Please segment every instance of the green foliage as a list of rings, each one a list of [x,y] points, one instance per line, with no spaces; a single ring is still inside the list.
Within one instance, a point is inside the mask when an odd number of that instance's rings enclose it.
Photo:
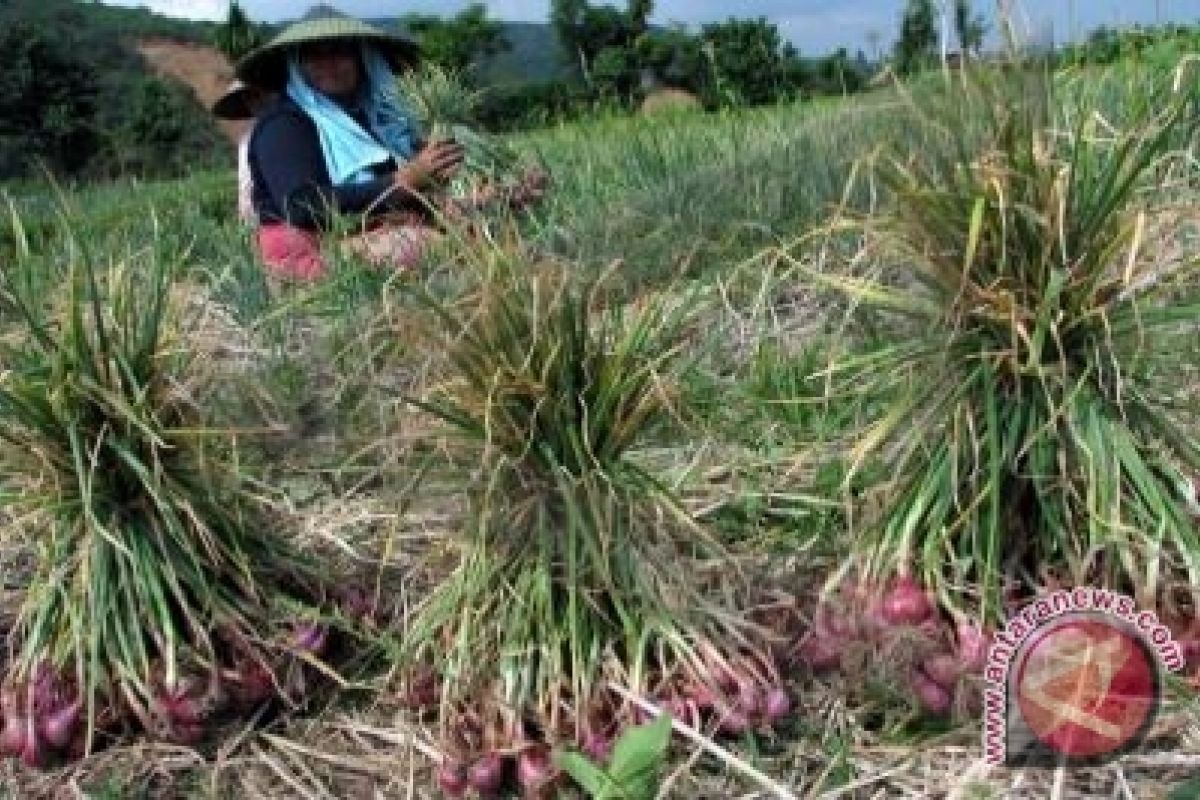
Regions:
[[[753,20],[731,19],[724,22],[704,25],[701,35],[713,75],[712,86],[721,102],[733,105],[754,105],[768,103],[780,98],[785,91],[784,74],[785,66],[781,39],[777,27],[763,18]]]
[[[1200,26],[1168,25],[1159,27],[1135,26],[1119,29],[1102,26],[1091,32],[1084,42],[1067,44],[1058,54],[1058,63],[1062,66],[1096,66],[1111,65],[1123,61],[1146,64],[1165,69],[1173,69],[1183,57],[1200,49]]]
[[[502,35],[509,47],[485,60],[476,68],[476,78],[481,85],[500,86],[576,78],[577,61],[570,52],[564,50],[552,26],[547,22],[500,22]]]
[[[398,78],[401,91],[428,137],[431,126],[436,125],[469,124],[474,123],[482,92],[469,88],[461,73],[433,63],[424,63],[417,69],[406,73]]]
[[[99,36],[114,42],[129,43],[140,39],[160,38],[183,42],[210,43],[217,23],[184,19],[153,12],[144,6],[134,7],[124,7],[97,2],[75,3],[89,29]]]
[[[594,287],[575,288],[563,271],[547,267],[527,276],[512,273],[518,267],[505,261],[491,267],[474,315],[462,318],[439,306],[434,307],[447,335],[459,340],[448,352],[457,382],[442,388],[434,400],[413,401],[458,428],[469,446],[481,450],[470,462],[472,468],[485,467],[489,493],[502,493],[483,506],[487,511],[480,534],[500,536],[500,544],[521,548],[535,543],[521,540],[522,530],[562,516],[558,511],[525,516],[539,505],[556,506],[563,501],[560,480],[587,480],[596,475],[608,483],[654,494],[644,474],[625,457],[667,411],[659,376],[680,354],[670,338],[679,326],[679,313],[654,308],[628,324],[620,313],[595,309],[600,299]],[[510,512],[521,518],[507,521]]]
[[[900,34],[894,49],[894,61],[896,71],[901,74],[911,74],[929,65],[935,58],[938,42],[938,34],[935,11],[933,0],[909,0],[902,16]]]
[[[603,49],[598,52],[593,63],[591,75],[593,84],[600,93],[618,97],[629,97],[638,83],[639,71],[635,53],[628,48],[611,46]]]
[[[542,128],[582,117],[596,109],[599,104],[593,90],[576,80],[494,86],[486,89],[479,98],[476,117],[483,127],[492,131],[505,131]]]
[[[593,271],[620,257],[629,298],[671,278],[726,275],[744,260],[795,231],[817,225],[842,196],[856,159],[873,146],[906,136],[908,116],[904,109],[869,101],[847,104],[827,102],[772,106],[711,114],[689,114],[654,120],[613,115],[527,135],[525,141],[555,177],[555,188],[546,202],[551,221],[538,244]],[[851,198],[856,207],[864,207],[870,198],[864,186],[857,186]],[[803,165],[802,170],[781,165]]]
[[[195,115],[196,103],[190,89],[180,84],[148,75],[130,83],[123,113],[113,129],[109,144],[121,172],[148,177],[161,177],[182,174],[204,162],[206,153],[222,152],[228,145],[213,125],[196,125]]]
[[[236,62],[248,53],[266,42],[267,38],[264,30],[254,24],[242,9],[239,3],[234,0],[230,4],[228,13],[224,22],[217,27],[213,39],[215,46],[233,62]]]
[[[596,63],[602,53],[607,53],[603,67],[607,89],[625,85],[618,76],[624,74],[622,67],[636,63],[634,53],[637,40],[646,30],[648,16],[654,4],[649,0],[632,0],[625,10],[606,5],[593,6],[585,0],[554,0],[551,6],[551,23],[562,45],[578,59],[579,69],[584,79],[590,84],[597,79],[595,73]],[[634,67],[629,66],[627,71],[632,71]]]
[[[844,95],[860,91],[866,87],[868,73],[862,59],[852,60],[845,49],[841,48],[828,56],[810,63],[805,72],[786,81],[790,86],[799,86],[814,94]]]
[[[483,63],[479,81],[494,98],[483,100],[488,127],[519,128],[586,115],[601,107],[632,107],[643,94],[661,86],[686,90],[700,98],[706,107],[776,101],[785,97],[850,93],[864,88],[870,70],[865,57],[852,58],[843,50],[822,58],[804,59],[791,44],[774,45],[780,35],[771,28],[752,31],[751,36],[765,34],[767,58],[758,57],[745,69],[731,67],[741,56],[735,52],[726,58],[732,73],[725,82],[735,90],[741,82],[767,86],[741,92],[755,100],[740,100],[734,91],[717,92],[712,50],[702,32],[692,33],[680,25],[650,27],[639,20],[649,4],[634,1],[625,9],[564,0],[552,6],[551,27],[559,45],[556,49],[535,38],[536,26],[506,26],[515,43],[512,54]],[[551,78],[542,60],[552,55],[560,60],[566,71],[553,75],[554,81],[529,81],[524,64],[539,61],[530,70]],[[765,65],[778,73],[765,79],[752,73]],[[740,46],[736,36],[717,36],[731,47]],[[759,23],[746,21],[753,30]]]
[[[473,3],[451,18],[446,19],[436,16],[413,14],[400,18],[400,25],[416,37],[421,47],[423,60],[447,69],[468,74],[484,59],[492,57],[505,50],[511,45],[504,38],[502,24],[488,19],[486,7],[480,3]]]
[[[635,39],[647,31],[649,25],[648,21],[654,6],[654,0],[628,0],[628,8],[627,13]]]
[[[94,19],[95,8],[62,0],[17,0],[0,6],[0,46],[9,57],[0,80],[0,179],[37,176],[45,166],[56,177],[105,177],[117,174],[177,174],[228,158],[228,145],[219,135],[211,118],[188,92],[148,82],[143,65],[116,33]],[[145,142],[138,138],[146,132],[152,137]]]
[[[570,54],[573,64],[585,73],[590,60],[588,56],[589,49],[588,34],[586,26],[587,16],[590,6],[586,0],[551,0],[550,23],[562,47]]]
[[[79,172],[98,145],[97,132],[86,123],[94,117],[101,100],[102,89],[93,64],[80,55],[88,43],[79,28],[82,22],[81,16],[62,5],[46,16],[31,14],[23,3],[0,8],[0,51],[5,52],[5,68],[0,74],[0,178],[36,173],[40,164],[58,174]]]
[[[82,787],[82,800],[149,800],[153,797],[152,779],[124,775],[119,770],[111,769],[95,776],[89,776],[89,780]]]
[[[643,94],[660,86],[686,90],[698,96],[706,107],[762,104],[801,94],[845,94],[865,87],[867,70],[862,60],[855,61],[843,50],[821,59],[803,60],[791,45],[782,45],[778,30],[764,20],[734,20],[707,27],[707,33],[691,34],[683,27],[649,28],[646,17],[653,4],[636,0],[624,8],[590,4],[584,0],[560,0],[551,7],[551,23],[569,70],[563,79],[540,83],[500,82],[488,86],[485,79],[495,72],[489,63],[480,64],[476,80],[487,92],[481,99],[480,119],[491,130],[507,130],[538,126],[584,116],[606,108],[632,108]]]
[[[605,768],[576,751],[559,752],[554,755],[557,766],[569,774],[593,800],[651,800],[657,796],[659,777],[667,755],[672,727],[670,717],[664,713],[649,723],[627,728],[615,743],[609,765]]]
[[[827,737],[824,743],[825,756],[829,765],[826,777],[822,782],[820,788],[826,791],[832,791],[844,787],[853,782],[855,776],[853,758],[853,745],[845,737],[834,734]]]
[[[955,31],[958,38],[960,48],[964,54],[977,54],[982,46],[984,37],[986,33],[986,24],[981,16],[972,13],[970,0],[955,0],[953,13]]]
[[[484,181],[498,188],[519,181],[520,160],[516,152],[500,139],[477,130],[475,117],[479,93],[469,88],[459,74],[431,64],[425,64],[419,69],[400,77],[400,84],[428,137],[432,140],[454,138],[464,149],[464,158],[460,169],[448,187],[452,195],[465,196]]]
[[[828,438],[851,428],[858,410],[851,398],[829,397],[822,373],[830,359],[828,343],[814,344],[794,355],[781,352],[777,345],[766,343],[760,345],[751,364],[746,407],[781,427],[784,435],[791,444]]]
[[[639,37],[636,45],[638,61],[643,68],[652,71],[658,80],[672,87],[684,89],[698,95],[706,92],[706,86],[711,77],[700,37],[691,35],[684,29],[675,27],[649,31]]]

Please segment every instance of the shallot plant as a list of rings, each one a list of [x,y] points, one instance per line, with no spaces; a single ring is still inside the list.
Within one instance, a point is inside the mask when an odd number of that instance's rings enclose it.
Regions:
[[[923,151],[885,150],[873,171],[888,200],[875,216],[837,221],[836,234],[852,233],[863,246],[848,263],[801,269],[849,299],[852,311],[891,326],[891,340],[830,365],[827,375],[833,392],[891,398],[851,454],[858,466],[874,458],[890,467],[889,501],[876,529],[854,542],[866,581],[896,573],[931,593],[945,611],[996,622],[1007,605],[1047,586],[1090,583],[1130,591],[1144,604],[1168,603],[1196,616],[1191,587],[1200,586],[1200,533],[1179,490],[1181,475],[1200,470],[1195,393],[1200,384],[1200,298],[1197,263],[1183,245],[1191,207],[1175,188],[1189,179],[1189,147],[1197,126],[1186,84],[1139,84],[1114,93],[1021,65],[963,74],[924,101]],[[841,238],[831,240],[826,255],[848,252]]]
[[[275,531],[238,471],[232,433],[211,426],[203,401],[205,388],[216,388],[186,345],[185,327],[172,291],[174,273],[151,246],[101,265],[76,241],[60,292],[31,294],[17,264],[0,277],[14,305],[20,334],[0,341],[0,507],[17,536],[36,554],[36,569],[26,589],[13,635],[17,658],[0,691],[0,715],[5,720],[0,749],[35,766],[47,762],[53,752],[76,756],[94,746],[97,732],[118,734],[131,721],[177,742],[196,742],[211,716],[231,704],[253,704],[275,694],[270,651],[305,650],[311,641],[288,642],[289,631],[279,620],[315,591],[316,574]]]
[[[523,171],[530,167],[518,152],[499,137],[488,134],[479,127],[476,118],[481,92],[470,88],[458,72],[435,64],[426,64],[399,77],[401,92],[412,107],[429,140],[452,139],[464,147],[464,162],[448,187],[451,198],[468,199],[485,191],[505,194],[519,205],[524,202],[528,187],[523,184],[529,173]]]
[[[573,740],[587,753],[605,753],[624,726],[639,721],[640,711],[609,690],[612,682],[655,699],[675,715],[702,714],[730,730],[770,724],[763,700],[779,684],[774,664],[736,607],[745,594],[733,559],[696,523],[638,457],[638,450],[662,435],[669,421],[684,344],[679,334],[691,304],[649,304],[631,312],[604,307],[599,283],[581,284],[556,264],[530,264],[512,254],[496,253],[476,296],[453,306],[431,300],[436,339],[447,354],[445,380],[429,395],[412,401],[448,423],[448,438],[459,458],[458,480],[469,506],[459,538],[460,566],[413,612],[402,634],[400,658],[412,677],[409,693],[419,705],[439,707],[447,759],[447,786],[461,778],[477,788],[465,762],[503,752],[518,758],[517,772],[543,776],[550,746]]]

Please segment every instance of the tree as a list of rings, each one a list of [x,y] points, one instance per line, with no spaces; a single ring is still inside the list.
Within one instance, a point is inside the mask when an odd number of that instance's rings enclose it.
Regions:
[[[981,49],[986,28],[983,18],[979,15],[972,13],[970,0],[955,0],[954,13],[954,23],[961,50],[964,56],[971,54],[977,54]]]
[[[189,91],[177,85],[163,91],[145,86],[146,65],[122,39],[127,27],[115,28],[95,22],[96,9],[85,8],[73,0],[0,0],[0,51],[5,54],[4,69],[0,71],[0,180],[39,176],[43,167],[59,178],[99,178],[133,169],[140,174],[180,174],[199,165],[208,165],[229,159],[229,144],[218,131],[212,118]],[[183,139],[149,123],[156,117],[187,132]]]
[[[266,37],[260,28],[249,19],[236,0],[231,1],[225,22],[217,27],[214,37],[215,46],[232,61],[236,61],[265,42]]]
[[[772,102],[778,99],[785,87],[782,43],[777,27],[761,17],[755,20],[731,19],[725,22],[705,25],[701,33],[711,63],[715,87],[725,102],[753,105]]]
[[[40,164],[59,174],[72,174],[83,168],[91,155],[98,149],[99,141],[92,121],[99,105],[101,86],[89,50],[78,41],[83,21],[81,15],[69,8],[55,8],[53,16],[43,19],[25,11],[28,4],[0,8],[0,52],[5,53],[5,67],[0,72],[0,178],[34,173]]]
[[[648,31],[648,18],[653,8],[653,0],[631,0],[625,10],[609,5],[592,6],[585,0],[552,0],[550,22],[560,43],[577,58],[580,71],[585,81],[594,83],[593,66],[600,53],[614,48],[625,49],[627,53],[619,56],[610,52],[605,58],[605,74],[610,77],[616,64],[632,61],[638,39]]]
[[[635,37],[642,35],[649,29],[649,17],[653,10],[654,4],[653,0],[629,0],[627,14],[629,18],[632,32]]]
[[[572,53],[578,60],[578,64],[586,79],[588,79],[588,60],[585,49],[587,43],[584,31],[584,15],[589,6],[586,0],[552,0],[551,6],[550,23],[557,37],[564,49]]]
[[[126,107],[119,123],[111,132],[114,153],[123,171],[145,176],[163,176],[185,174],[194,162],[195,154],[213,146],[219,135],[211,126],[195,126],[192,115],[196,99],[184,85],[152,76],[146,76],[128,86]]]
[[[700,37],[691,35],[683,27],[674,27],[666,29],[652,30],[639,37],[637,44],[637,56],[641,68],[650,70],[658,81],[674,88],[685,89],[696,94],[704,93],[709,74]]]
[[[637,85],[639,74],[638,65],[633,50],[623,47],[606,47],[597,54],[593,62],[591,73],[593,82],[597,90],[606,95],[619,98],[629,98]]]
[[[481,3],[474,3],[451,18],[445,19],[436,16],[412,14],[402,18],[402,25],[418,40],[425,60],[456,71],[467,72],[483,59],[508,49],[510,45],[504,38],[502,23],[488,19],[486,7]]]
[[[816,88],[823,93],[838,94],[846,94],[859,91],[867,81],[861,66],[866,57],[859,51],[859,61],[852,61],[846,48],[839,48],[835,53],[820,60],[816,71],[819,84]]]
[[[907,74],[917,71],[932,62],[937,50],[938,34],[933,0],[909,0],[902,18],[900,36],[895,46],[894,57],[896,70],[901,74]]]

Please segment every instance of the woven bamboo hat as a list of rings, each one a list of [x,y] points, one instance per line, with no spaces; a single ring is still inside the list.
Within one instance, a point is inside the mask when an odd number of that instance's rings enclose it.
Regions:
[[[262,91],[239,80],[235,80],[229,85],[224,93],[214,103],[211,110],[216,117],[227,120],[245,120],[254,117],[251,102],[252,95]]]
[[[419,57],[419,47],[415,42],[401,35],[385,31],[343,14],[327,6],[316,6],[308,11],[303,18],[285,29],[269,42],[245,56],[238,64],[236,70],[237,77],[245,83],[270,89],[280,89],[286,84],[287,74],[286,66],[287,55],[294,49],[311,42],[344,40],[369,42],[381,52],[397,72],[413,67]]]

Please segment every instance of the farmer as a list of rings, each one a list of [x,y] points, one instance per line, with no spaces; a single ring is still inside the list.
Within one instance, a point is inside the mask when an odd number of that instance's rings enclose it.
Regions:
[[[226,91],[213,105],[212,111],[215,116],[221,119],[238,122],[255,119],[261,110],[269,103],[275,100],[275,93],[234,80]],[[247,225],[253,227],[258,223],[254,210],[252,196],[253,186],[248,159],[250,138],[253,131],[253,126],[249,126],[240,138],[237,149],[238,181],[238,217]]]
[[[249,141],[248,160],[253,186],[253,207],[259,221],[257,243],[262,261],[275,278],[312,281],[328,271],[320,249],[320,234],[330,228],[335,212],[364,213],[367,231],[347,243],[374,262],[409,267],[418,261],[426,245],[437,236],[425,196],[438,190],[453,176],[463,158],[462,148],[452,141],[422,142],[413,118],[396,91],[393,69],[410,69],[419,54],[414,42],[380,30],[326,8],[316,9],[238,63],[238,77],[246,83],[282,92],[278,100],[261,112]]]

